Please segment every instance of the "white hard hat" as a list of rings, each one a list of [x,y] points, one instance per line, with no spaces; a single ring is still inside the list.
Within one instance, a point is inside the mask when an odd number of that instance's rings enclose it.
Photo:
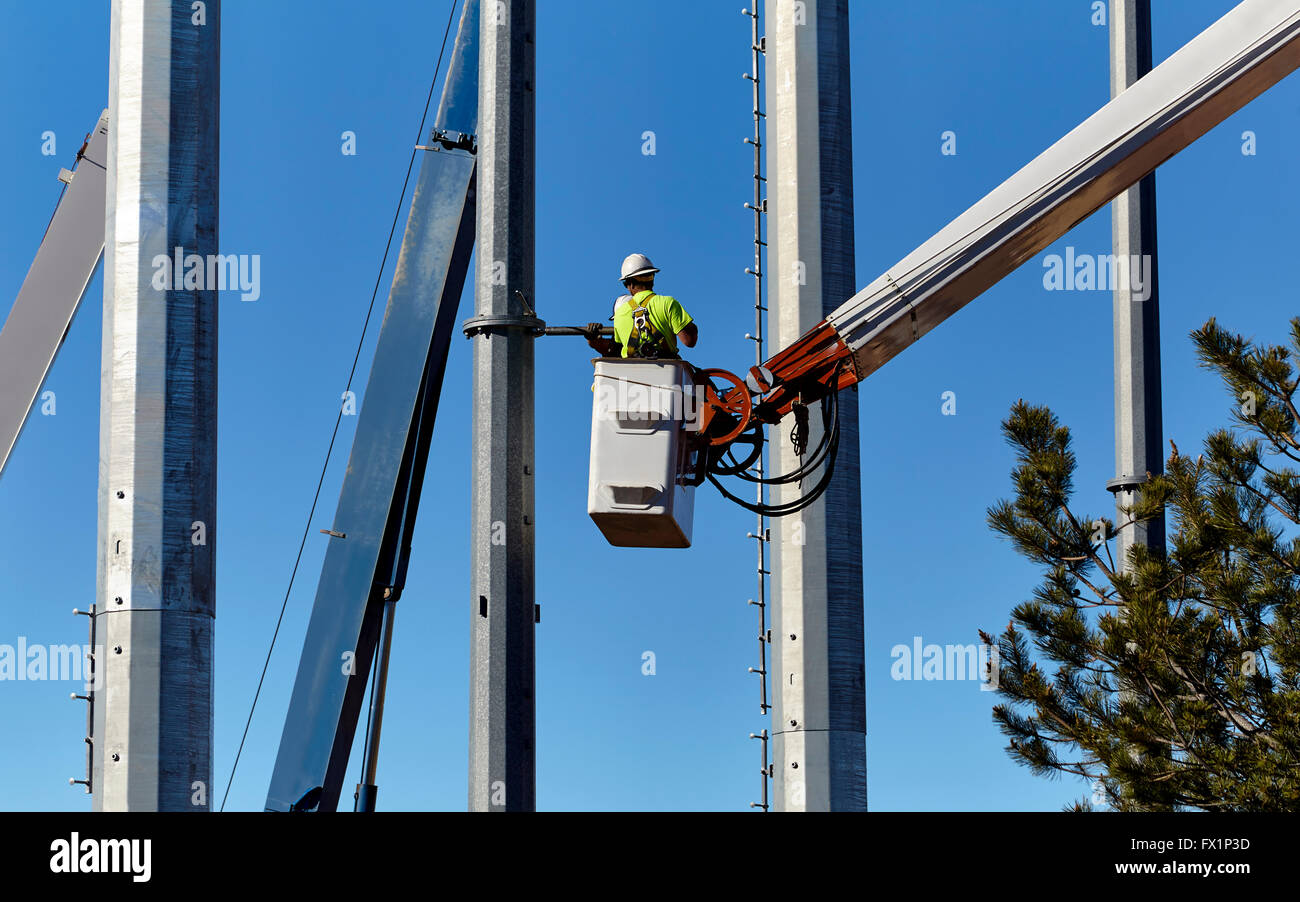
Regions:
[[[625,281],[630,278],[648,275],[659,272],[647,256],[639,253],[634,253],[625,258],[621,267],[620,281]]]

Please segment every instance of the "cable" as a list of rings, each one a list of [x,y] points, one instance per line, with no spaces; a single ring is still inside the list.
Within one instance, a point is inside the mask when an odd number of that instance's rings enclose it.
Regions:
[[[824,435],[819,447],[825,446],[825,453],[818,459],[803,465],[794,473],[768,479],[745,475],[748,481],[763,484],[780,484],[778,480],[796,481],[788,478],[796,474],[808,475],[824,463],[824,471],[816,484],[805,494],[791,501],[778,504],[749,502],[733,494],[724,487],[712,470],[707,473],[707,477],[725,498],[752,512],[771,517],[780,517],[799,512],[805,509],[821,497],[829,486],[837,459],[840,434],[838,393],[833,393],[823,400]],[[834,384],[838,384],[839,368],[836,369]]]
[[[832,456],[817,484],[806,494],[792,501],[777,505],[769,504],[761,505],[750,503],[729,492],[712,473],[708,473],[708,478],[724,497],[753,512],[774,518],[800,512],[818,500],[828,487],[834,472],[835,457]],[[835,436],[832,442],[833,447],[837,452],[839,432],[837,419],[835,427]]]
[[[828,442],[831,434],[830,428],[832,417],[838,417],[838,393],[832,393],[828,398],[833,404],[834,415],[830,413],[825,403],[823,405],[823,433],[818,445],[806,463],[802,463],[799,468],[788,473],[770,477],[746,472],[746,468],[739,468],[740,462],[736,461],[733,454],[730,462],[722,461],[728,465],[725,470],[718,471],[718,475],[734,476],[744,481],[766,485],[779,485],[799,482],[818,469],[829,454]],[[725,453],[732,454],[730,445]]]
[[[269,665],[308,536],[343,415],[340,406],[300,544],[258,684],[219,811],[223,811],[229,794]],[[418,150],[413,147],[401,192],[385,248],[345,390],[349,390],[353,381],[388,259]],[[420,144],[424,135],[427,116],[440,70],[447,41],[457,5],[457,0],[453,0],[434,73],[422,115],[415,143]]]
[[[720,458],[708,461],[706,476],[724,497],[746,509],[762,516],[779,517],[802,511],[816,501],[828,489],[837,458],[840,434],[838,391],[833,391],[822,399],[823,435],[811,459],[802,463],[796,470],[780,476],[764,477],[761,472],[753,474],[742,471],[733,456],[730,464]],[[731,493],[721,483],[717,476],[737,476],[746,481],[764,486],[801,482],[824,465],[824,470],[818,481],[809,492],[791,501],[775,504],[760,502],[751,503]],[[844,363],[840,362],[833,372],[830,385],[838,385]],[[732,452],[729,445],[725,453]]]

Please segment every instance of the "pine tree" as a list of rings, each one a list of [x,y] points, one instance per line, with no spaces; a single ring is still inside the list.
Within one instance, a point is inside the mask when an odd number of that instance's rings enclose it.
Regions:
[[[1015,453],[1014,498],[989,508],[988,523],[1045,572],[1031,599],[1018,605],[997,640],[981,630],[984,642],[997,645],[999,703],[992,714],[1009,741],[1008,754],[1039,776],[1073,774],[1093,780],[1093,793],[1070,808],[1091,811],[1094,803],[1125,811],[1180,810],[1296,811],[1300,809],[1300,476],[1291,466],[1300,462],[1295,364],[1300,358],[1299,317],[1291,322],[1290,347],[1258,346],[1210,321],[1191,334],[1202,366],[1219,374],[1232,395],[1232,424],[1209,435],[1195,460],[1172,447],[1163,474],[1151,476],[1117,526],[1109,517],[1082,514],[1071,508],[1076,467],[1069,431],[1048,408],[1017,402],[1002,428]],[[1170,534],[1163,552],[1134,543],[1125,569],[1113,559],[1110,544],[1119,531],[1163,513]]]

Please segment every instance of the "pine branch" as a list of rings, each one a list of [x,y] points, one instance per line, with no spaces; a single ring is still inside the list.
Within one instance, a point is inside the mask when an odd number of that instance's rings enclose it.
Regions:
[[[1300,597],[1300,536],[1286,544],[1270,517],[1300,525],[1300,476],[1287,467],[1271,467],[1260,458],[1265,446],[1284,458],[1297,459],[1295,393],[1300,385],[1287,354],[1275,348],[1257,348],[1210,323],[1195,334],[1203,364],[1217,370],[1230,388],[1254,389],[1257,407],[1233,416],[1268,443],[1224,430],[1212,434],[1194,462],[1172,449],[1164,473],[1149,477],[1118,527],[1104,518],[1105,537],[1095,545],[1071,503],[1076,464],[1069,432],[1049,409],[1016,402],[1002,428],[1017,461],[1011,473],[1016,496],[988,509],[989,526],[1047,571],[1032,600],[1017,606],[998,643],[1003,668],[998,692],[1011,703],[994,707],[994,718],[1010,741],[1008,753],[1038,776],[1069,774],[1098,780],[1117,810],[1256,809],[1300,804]],[[1170,524],[1168,550],[1134,544],[1124,562],[1117,561],[1109,540],[1140,522],[1162,517]],[[1259,655],[1258,670],[1239,675],[1235,666],[1246,649]],[[1084,752],[1082,761],[1062,761],[1056,753],[1068,746]],[[1300,351],[1299,316],[1292,321],[1291,338]],[[1052,674],[1031,655],[1029,640]],[[1032,714],[1022,717],[1012,706],[1025,706]],[[1092,594],[1080,600],[1080,586]]]

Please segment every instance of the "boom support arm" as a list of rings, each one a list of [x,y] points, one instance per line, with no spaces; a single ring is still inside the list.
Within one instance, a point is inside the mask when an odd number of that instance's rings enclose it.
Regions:
[[[748,387],[757,397],[748,416],[750,421],[776,423],[799,402],[806,403],[859,382],[1076,225],[1300,66],[1300,8],[1294,0],[1245,0],[999,186],[788,347],[749,371]],[[721,404],[736,417],[739,404]]]
[[[34,260],[0,334],[0,473],[3,469],[65,337],[78,306],[102,258],[104,243],[104,218],[108,127],[108,110],[103,112],[78,153],[75,171],[60,174],[67,187],[46,230]]]

